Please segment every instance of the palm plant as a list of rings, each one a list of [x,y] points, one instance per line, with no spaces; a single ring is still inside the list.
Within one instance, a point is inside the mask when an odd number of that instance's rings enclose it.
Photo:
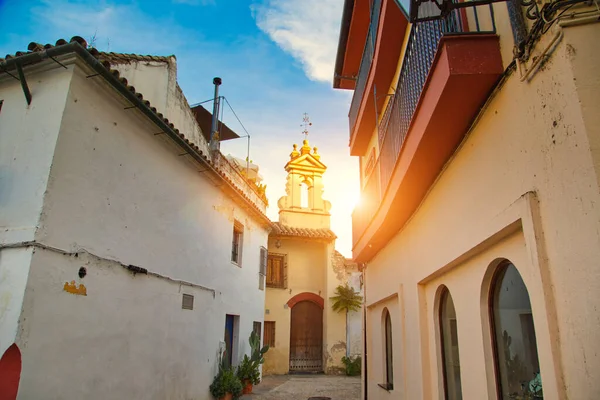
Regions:
[[[363,297],[351,287],[347,283],[344,285],[340,285],[336,288],[335,292],[335,296],[329,297],[333,302],[332,309],[337,312],[341,312],[345,311],[347,313],[351,311],[359,311],[362,305]]]

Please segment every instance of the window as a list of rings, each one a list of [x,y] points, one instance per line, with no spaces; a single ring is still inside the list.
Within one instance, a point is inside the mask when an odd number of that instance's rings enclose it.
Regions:
[[[285,269],[286,265],[285,261],[285,255],[279,254],[269,254],[267,261],[267,272],[266,281],[267,287],[276,288],[286,288],[285,275]]]
[[[378,385],[387,390],[393,390],[393,357],[392,334],[392,327],[390,314],[386,307],[383,312],[384,343],[384,347],[385,369],[385,383]]]
[[[268,255],[267,249],[265,247],[261,247],[260,250],[260,254],[259,275],[259,288],[260,290],[264,290],[265,284],[265,277],[267,273],[267,269]]]
[[[264,330],[263,345],[267,345],[270,347],[275,347],[275,322],[273,321],[264,321]]]
[[[253,332],[258,336],[259,340],[261,336],[261,322],[259,321],[254,321],[253,324]]]
[[[309,206],[309,188],[307,183],[301,183],[300,186],[300,207],[303,208],[308,208]]]
[[[192,295],[187,294],[183,294],[182,299],[182,309],[193,310],[194,300],[194,296]]]
[[[0,100],[0,111],[1,111],[3,104],[4,100]]]
[[[442,364],[444,383],[445,400],[462,400],[462,393],[460,373],[459,351],[457,329],[457,322],[455,310],[452,297],[448,289],[444,288],[442,292],[440,300],[439,317],[441,344]]]
[[[543,395],[535,332],[530,301],[527,289],[516,267],[511,262],[503,262],[496,270],[493,278],[489,304],[495,355],[498,397],[500,399],[529,398],[542,399]]]
[[[243,235],[243,225],[236,220],[234,223],[233,233],[231,261],[241,266],[242,253]]]

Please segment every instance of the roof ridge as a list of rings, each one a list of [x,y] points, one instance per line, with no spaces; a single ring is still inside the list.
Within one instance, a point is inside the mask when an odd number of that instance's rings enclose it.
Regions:
[[[0,58],[0,67],[7,63],[11,59],[26,56],[32,53],[39,53],[49,51],[54,48],[76,42],[94,58],[98,59],[102,65],[109,73],[113,75],[114,79],[140,101],[141,104],[145,107],[153,114],[177,137],[198,155],[201,160],[211,167],[220,178],[229,184],[241,199],[250,204],[250,210],[255,212],[266,221],[271,222],[266,215],[252,199],[219,167],[218,163],[214,162],[210,157],[201,150],[197,144],[191,141],[181,132],[160,112],[145,99],[142,93],[137,92],[136,88],[128,83],[127,78],[121,77],[119,71],[111,68],[111,62],[107,59],[102,57],[102,53],[95,48],[89,47],[86,40],[79,36],[74,36],[68,41],[59,38],[54,45],[50,44],[43,45],[35,42],[29,44],[26,52],[18,51],[13,55],[9,54],[4,58]],[[31,62],[32,63],[40,62],[39,59]],[[0,73],[8,71],[0,70]]]

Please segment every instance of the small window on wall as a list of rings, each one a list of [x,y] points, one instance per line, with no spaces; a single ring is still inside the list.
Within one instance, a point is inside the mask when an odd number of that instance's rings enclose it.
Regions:
[[[498,398],[504,400],[519,398],[528,399],[543,399],[542,385],[534,325],[529,295],[526,287],[516,267],[511,262],[504,262],[497,269],[493,277],[490,301],[490,312],[494,342],[496,371],[499,382],[497,382]]]
[[[232,248],[231,261],[237,264],[237,265],[241,265],[242,257],[243,233],[244,229],[243,230],[243,225],[236,220],[234,223],[233,231]]]
[[[267,287],[276,288],[286,288],[285,275],[285,271],[286,265],[285,255],[279,254],[269,254],[267,261],[267,272],[266,281]]]
[[[439,319],[440,325],[441,346],[445,399],[448,400],[462,400],[462,395],[458,339],[456,314],[452,297],[447,288],[444,288],[440,299]]]
[[[0,112],[1,112],[4,100],[0,100]]]
[[[264,321],[264,330],[263,345],[267,345],[270,347],[275,347],[275,322],[273,321]]]
[[[379,384],[379,386],[387,390],[393,390],[393,357],[392,330],[391,317],[389,312],[386,307],[383,312],[383,316],[382,320],[383,324],[384,353],[385,367],[385,381],[383,384]]]

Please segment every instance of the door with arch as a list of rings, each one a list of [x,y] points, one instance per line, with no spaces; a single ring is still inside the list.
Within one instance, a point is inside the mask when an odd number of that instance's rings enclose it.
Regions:
[[[322,348],[323,326],[323,309],[318,305],[311,301],[305,300],[297,303],[292,307],[291,312],[290,349],[290,361],[289,368],[290,372],[321,372],[323,369],[323,353]]]

